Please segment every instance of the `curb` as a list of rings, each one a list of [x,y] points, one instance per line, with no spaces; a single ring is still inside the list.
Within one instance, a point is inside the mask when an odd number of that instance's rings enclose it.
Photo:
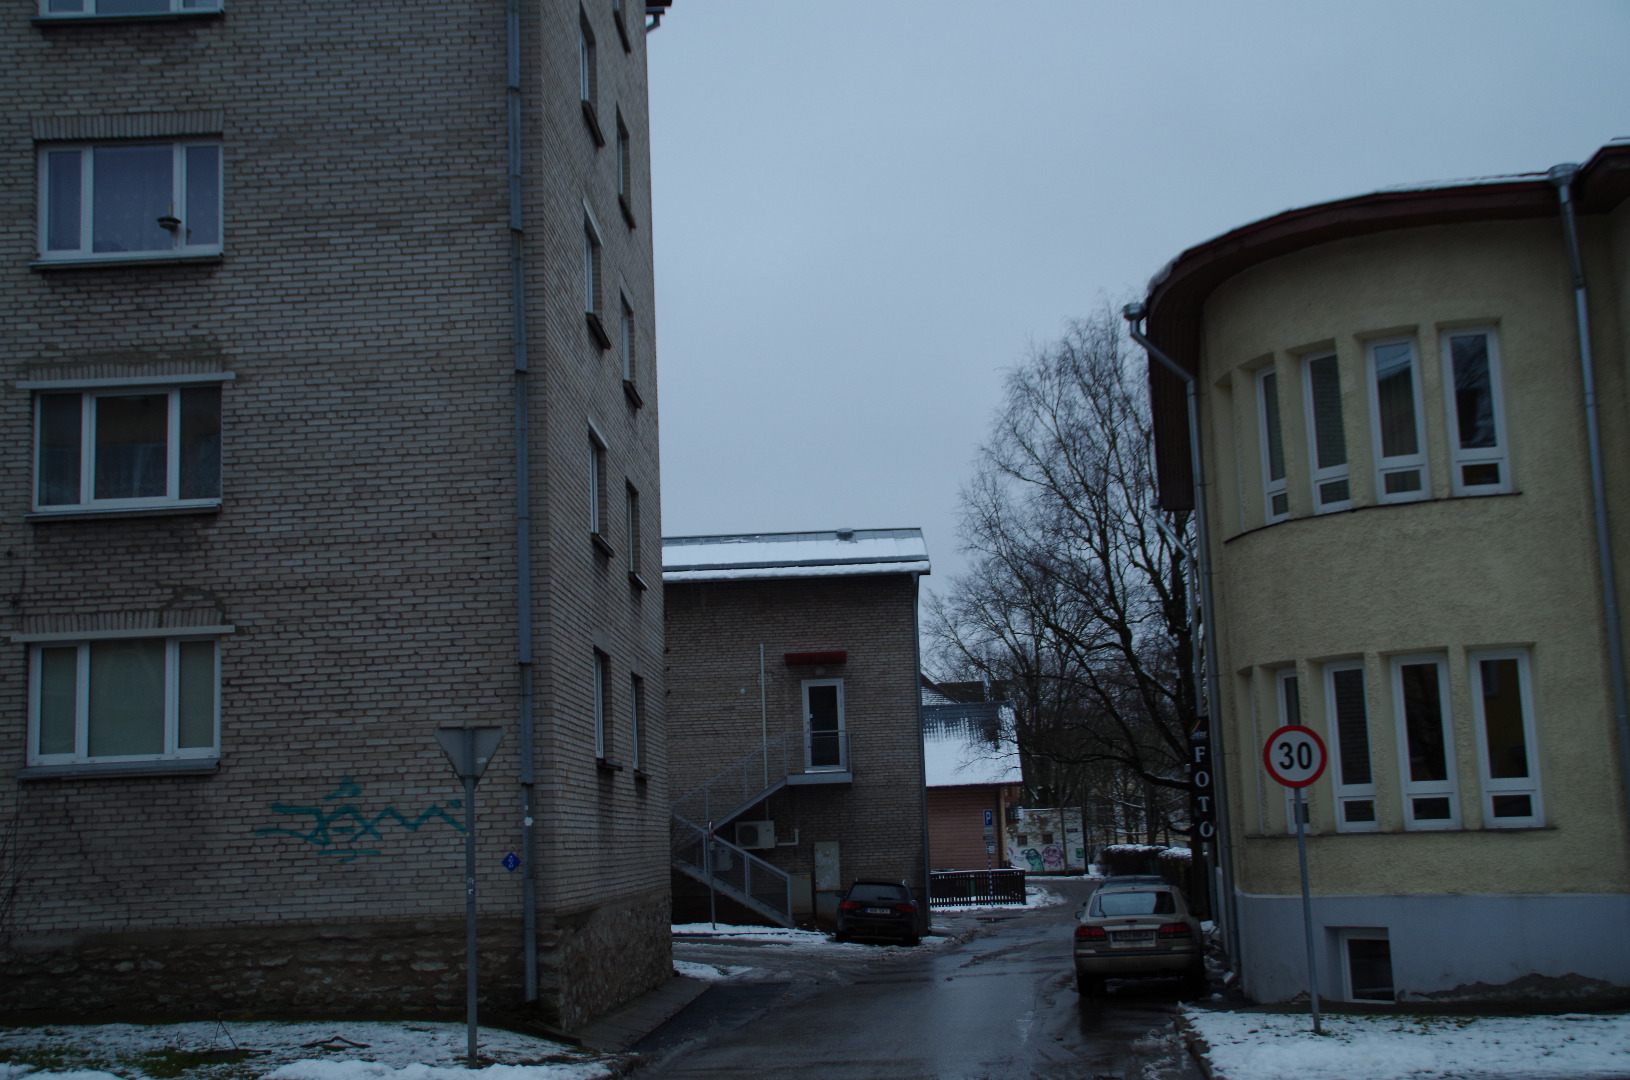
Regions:
[[[1204,1038],[1191,1024],[1185,1014],[1178,1012],[1174,1021],[1175,1032],[1196,1064],[1205,1080],[1228,1080],[1225,1076],[1214,1068],[1209,1059],[1209,1045]]]

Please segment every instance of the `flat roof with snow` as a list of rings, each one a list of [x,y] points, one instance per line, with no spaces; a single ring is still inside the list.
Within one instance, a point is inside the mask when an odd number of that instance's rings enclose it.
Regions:
[[[889,529],[840,529],[828,531],[663,538],[663,579],[666,584],[697,581],[930,573],[930,563],[921,530],[916,528]]]

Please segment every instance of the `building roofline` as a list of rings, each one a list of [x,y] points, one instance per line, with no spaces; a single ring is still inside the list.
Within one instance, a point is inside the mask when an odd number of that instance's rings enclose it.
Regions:
[[[1559,214],[1557,194],[1545,173],[1397,187],[1282,212],[1242,226],[1184,251],[1150,281],[1147,298],[1147,335],[1154,344],[1190,371],[1197,371],[1203,307],[1221,283],[1263,262],[1325,243],[1402,228],[1547,217]],[[1167,509],[1191,509],[1193,504],[1184,385],[1150,360],[1149,380],[1156,437],[1156,459],[1160,504]],[[1581,213],[1605,213],[1630,198],[1630,139],[1616,139],[1601,148],[1580,170],[1574,182],[1576,204]]]

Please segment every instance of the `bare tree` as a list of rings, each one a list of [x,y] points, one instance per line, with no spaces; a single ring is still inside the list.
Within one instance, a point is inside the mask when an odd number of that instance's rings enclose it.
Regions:
[[[962,542],[973,558],[972,569],[931,600],[928,627],[935,661],[949,677],[983,677],[1003,682],[1020,707],[1020,746],[1032,795],[1053,804],[1104,798],[1122,821],[1136,796],[1137,818],[1150,841],[1188,823],[1188,736],[1196,720],[1193,673],[1195,637],[1184,554],[1177,541],[1189,536],[1188,514],[1155,510],[1151,424],[1141,383],[1142,365],[1124,337],[1124,323],[1107,307],[1090,318],[1073,321],[1062,338],[1036,351],[1007,377],[1005,396],[971,482],[963,489]]]

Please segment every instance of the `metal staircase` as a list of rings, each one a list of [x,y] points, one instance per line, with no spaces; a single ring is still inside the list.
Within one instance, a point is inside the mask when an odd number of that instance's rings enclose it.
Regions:
[[[717,835],[725,825],[789,784],[840,783],[849,782],[847,739],[843,733],[816,733],[820,742],[811,746],[809,733],[787,733],[770,740],[676,801],[670,811],[671,866],[691,878],[712,885],[716,890],[779,925],[792,927],[791,878],[786,872]],[[708,834],[710,822],[715,833],[710,842]],[[793,761],[795,747],[802,760]]]

